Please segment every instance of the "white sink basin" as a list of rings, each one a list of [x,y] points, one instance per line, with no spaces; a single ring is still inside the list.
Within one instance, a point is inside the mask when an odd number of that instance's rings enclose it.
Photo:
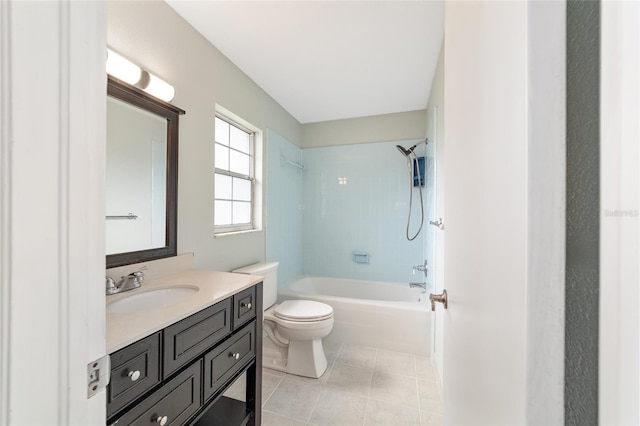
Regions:
[[[105,310],[109,313],[128,313],[149,310],[161,309],[177,303],[188,297],[193,295],[200,290],[196,287],[181,286],[179,287],[167,287],[135,293],[130,296],[108,303]]]

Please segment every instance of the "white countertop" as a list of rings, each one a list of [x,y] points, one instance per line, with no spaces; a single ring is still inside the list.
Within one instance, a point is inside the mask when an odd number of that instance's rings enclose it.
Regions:
[[[206,270],[191,269],[186,271],[143,282],[141,288],[105,297],[107,304],[142,292],[169,287],[198,287],[198,292],[188,296],[178,302],[167,307],[127,313],[106,313],[107,351],[110,354],[132,343],[156,332],[203,309],[227,298],[261,281],[264,277],[258,276]]]

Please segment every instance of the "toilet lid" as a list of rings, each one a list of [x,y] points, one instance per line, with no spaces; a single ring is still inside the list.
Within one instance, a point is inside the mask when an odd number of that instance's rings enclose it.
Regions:
[[[274,314],[277,318],[296,321],[311,321],[322,320],[331,317],[333,314],[333,310],[331,306],[320,302],[305,300],[288,300],[283,302],[274,309]]]

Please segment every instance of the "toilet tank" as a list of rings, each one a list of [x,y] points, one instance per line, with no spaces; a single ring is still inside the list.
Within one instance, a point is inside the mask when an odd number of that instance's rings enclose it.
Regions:
[[[279,262],[271,262],[267,263],[257,263],[234,270],[231,272],[255,275],[260,275],[264,277],[263,284],[263,309],[265,310],[275,304],[277,297],[277,271]]]

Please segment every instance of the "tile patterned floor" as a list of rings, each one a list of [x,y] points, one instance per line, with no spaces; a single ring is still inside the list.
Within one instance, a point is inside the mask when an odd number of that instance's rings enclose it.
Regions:
[[[318,379],[305,378],[267,369],[263,369],[263,426],[295,426],[304,425],[327,426],[331,425],[342,426],[410,426],[440,425],[442,421],[442,399],[436,373],[428,358],[362,346],[343,344],[332,344],[327,342],[325,346],[329,367],[323,376]],[[241,399],[244,394],[244,381],[240,380],[225,395]]]

